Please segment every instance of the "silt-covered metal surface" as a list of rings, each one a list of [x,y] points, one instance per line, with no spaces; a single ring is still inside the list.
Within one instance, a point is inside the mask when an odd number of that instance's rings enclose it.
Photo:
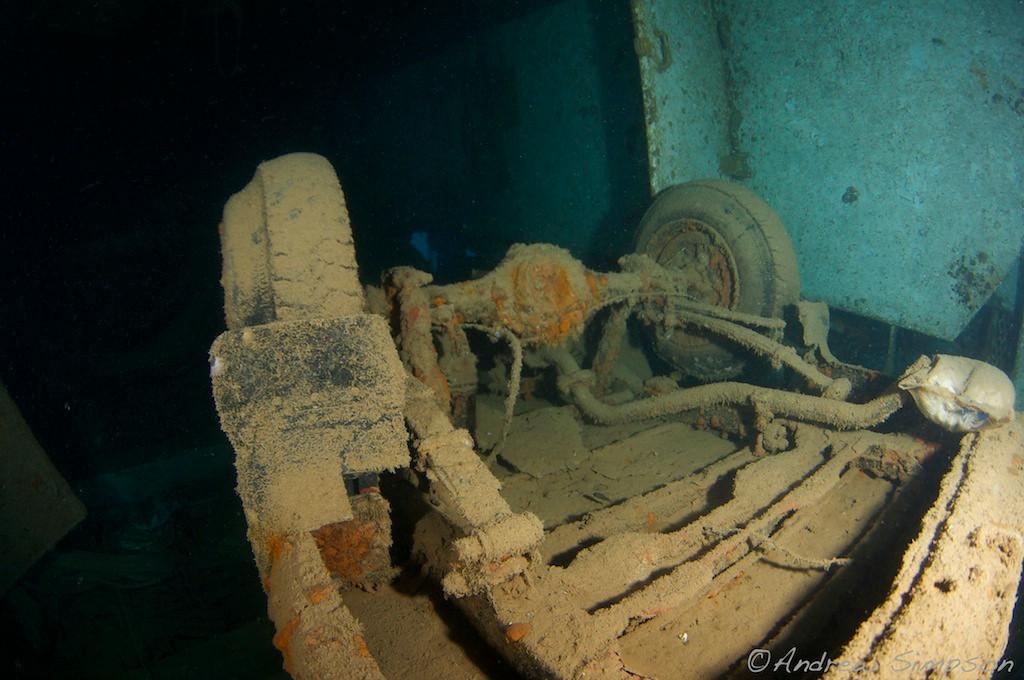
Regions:
[[[791,232],[799,261],[805,297],[940,338],[954,339],[1015,265],[1024,236],[1024,215],[1019,189],[1024,168],[1024,84],[1020,79],[1024,21],[1020,7],[1003,3],[972,5],[944,2],[902,7],[800,3],[674,2],[638,0],[633,5],[637,49],[643,85],[652,191],[700,177],[724,176],[743,181],[777,209]]]

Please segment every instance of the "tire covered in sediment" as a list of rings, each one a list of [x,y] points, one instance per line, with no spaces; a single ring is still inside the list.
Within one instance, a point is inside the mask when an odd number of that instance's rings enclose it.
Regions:
[[[707,179],[669,187],[659,194],[643,218],[637,232],[635,251],[650,256],[664,266],[692,272],[694,281],[693,298],[737,311],[771,317],[781,316],[783,308],[798,301],[800,290],[799,271],[791,240],[780,218],[770,206],[747,188],[726,181]],[[743,356],[711,338],[676,330],[668,338],[656,333],[654,344],[659,355],[684,373],[703,381],[725,380],[742,372],[745,362]]]
[[[227,201],[220,227],[223,262],[222,284],[225,294],[225,316],[228,329],[233,329],[281,320],[338,317],[362,312],[364,305],[347,207],[337,176],[326,158],[312,153],[293,153],[261,163],[251,183]]]

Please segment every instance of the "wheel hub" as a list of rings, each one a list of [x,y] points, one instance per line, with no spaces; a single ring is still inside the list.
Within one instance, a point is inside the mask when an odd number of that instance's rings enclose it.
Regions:
[[[649,253],[660,265],[686,273],[688,281],[688,293],[693,299],[732,309],[737,304],[739,295],[739,282],[735,263],[731,251],[718,234],[701,221],[690,218],[671,222],[658,230],[648,247]]]

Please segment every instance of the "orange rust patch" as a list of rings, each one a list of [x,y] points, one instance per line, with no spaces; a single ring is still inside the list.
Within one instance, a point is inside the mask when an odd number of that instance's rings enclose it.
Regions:
[[[334,589],[330,584],[310,591],[306,596],[311,604],[319,604],[328,598]]]
[[[365,574],[363,561],[370,553],[373,546],[372,542],[377,530],[376,524],[370,521],[351,520],[325,525],[312,532],[325,566],[331,574],[351,583],[359,583]]]
[[[441,391],[445,403],[450,403],[451,399],[451,392],[449,384],[439,365],[435,365],[434,369],[436,374],[435,377],[438,387]]]
[[[370,658],[372,655],[366,642],[364,637],[361,634],[357,633],[353,635],[353,641],[357,655],[363,658]]]
[[[731,306],[731,300],[733,292],[733,287],[732,276],[728,262],[721,250],[715,248],[711,253],[709,260],[708,267],[713,273],[715,281],[714,290],[717,299],[711,302],[716,305],[728,308]]]
[[[645,524],[648,531],[654,531],[656,524],[656,516],[654,512],[648,510],[646,517]]]
[[[438,307],[444,305],[446,302],[446,297],[439,295],[433,298],[431,302],[433,306]]]
[[[558,344],[583,323],[590,301],[580,300],[572,285],[571,278],[563,263],[554,258],[538,260],[529,260],[516,263],[510,270],[511,292],[498,287],[492,290],[492,297],[500,322],[520,334],[545,344]],[[511,309],[507,304],[510,298],[512,302]]]
[[[290,643],[294,636],[300,622],[300,617],[297,613],[288,621],[284,627],[277,631],[273,637],[272,642],[273,646],[282,653],[284,664],[284,669],[291,674],[292,660],[290,649]]]
[[[742,584],[746,580],[746,576],[745,572],[741,572],[719,588],[710,592],[706,597],[710,600],[714,600],[717,596],[727,592],[736,588]]]
[[[506,627],[505,631],[505,635],[509,642],[515,643],[523,639],[532,632],[532,626],[530,623],[522,622],[516,622],[518,623],[513,623]]]
[[[270,561],[272,565],[277,562],[284,553],[289,549],[289,545],[280,534],[274,534],[269,540],[269,553]]]

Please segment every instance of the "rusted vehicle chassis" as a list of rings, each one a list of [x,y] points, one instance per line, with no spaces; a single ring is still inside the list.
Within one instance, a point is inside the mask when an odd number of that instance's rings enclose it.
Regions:
[[[285,667],[296,678],[367,678],[384,677],[344,599],[347,588],[370,588],[390,578],[391,507],[376,485],[376,474],[393,473],[430,508],[413,531],[413,552],[496,650],[528,677],[655,678],[663,668],[687,669],[673,678],[744,674],[758,649],[779,660],[792,648],[827,653],[830,667],[807,668],[830,676],[856,669],[887,678],[911,649],[924,658],[1000,660],[1005,647],[1024,555],[1021,432],[1019,420],[962,435],[943,434],[909,414],[906,428],[881,427],[909,402],[907,393],[869,371],[838,362],[828,349],[821,307],[799,301],[785,254],[770,262],[755,301],[744,287],[751,274],[728,235],[706,231],[714,210],[673,220],[678,248],[655,228],[641,229],[641,252],[623,257],[618,272],[592,272],[563,249],[546,245],[515,245],[495,271],[454,285],[433,285],[429,274],[405,267],[391,269],[378,287],[360,287],[344,198],[330,165],[318,155],[294,154],[261,164],[252,183],[228,202],[222,227],[227,330],[211,348],[211,376],[222,425],[236,451],[239,492]],[[644,422],[715,431],[737,443],[734,451],[680,472],[650,490],[560,522],[511,507],[484,453],[467,428],[480,387],[473,333],[489,336],[507,356],[505,412],[499,446],[514,416],[524,368],[552,375],[560,398],[596,426],[625,427]],[[612,399],[613,371],[632,318],[647,328],[660,355],[699,376],[728,374],[750,357],[776,368],[775,387],[722,380],[682,389],[675,380],[627,400]],[[741,213],[753,204],[747,194],[708,181],[687,195]],[[788,342],[783,344],[783,311],[794,312]],[[767,228],[766,250],[779,250],[778,232]],[[598,321],[601,327],[585,351],[584,330]],[[830,531],[819,531],[822,517],[831,518]],[[679,263],[688,252],[698,264]]]

